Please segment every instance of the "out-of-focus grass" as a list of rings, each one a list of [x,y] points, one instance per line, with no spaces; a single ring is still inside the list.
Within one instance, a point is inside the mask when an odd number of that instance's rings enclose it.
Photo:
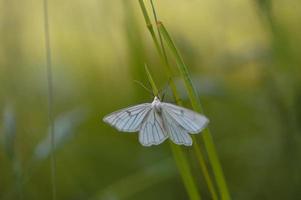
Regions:
[[[178,2],[167,0],[158,2],[161,18],[169,28],[187,64],[191,67],[196,87],[201,89],[200,94],[211,122],[210,127],[212,131],[233,199],[297,199],[300,195],[300,158],[300,75],[300,56],[301,32],[299,24],[301,17],[299,1],[270,1],[271,5],[267,12],[258,4],[265,1],[188,1]],[[160,63],[143,21],[137,1],[131,1],[132,5],[124,5],[123,1],[65,1],[51,1],[49,9],[52,38],[55,97],[54,102],[54,113],[56,117],[74,108],[83,107],[90,109],[89,117],[75,129],[76,135],[57,151],[58,199],[84,199],[93,197],[104,189],[117,184],[125,177],[148,169],[156,163],[171,156],[167,144],[152,148],[144,148],[139,145],[136,134],[124,134],[112,129],[101,122],[101,118],[109,112],[129,105],[151,100],[146,92],[133,82],[133,78],[145,82],[146,76],[132,68],[136,63],[144,62],[142,56],[153,66]],[[4,116],[4,105],[10,104],[16,121],[15,152],[18,156],[22,172],[28,166],[35,147],[47,134],[47,95],[44,77],[44,45],[41,1],[17,1],[13,0],[0,2],[0,100],[1,116]],[[180,177],[174,174],[159,182],[155,182],[127,199],[187,199]],[[49,162],[45,161],[40,165],[32,169],[32,176],[22,189],[23,199],[49,199],[51,192],[50,185]],[[15,185],[15,179],[10,160],[1,145],[0,158],[0,198],[5,198]],[[160,68],[154,67],[152,71],[160,87],[166,85],[166,78]],[[1,144],[4,144],[4,117],[1,117]],[[269,25],[265,12],[271,16],[276,30]],[[187,94],[181,94],[184,104],[188,106]],[[204,93],[204,79],[209,83]],[[174,165],[166,165],[174,172]],[[196,176],[200,177],[199,171],[194,170]],[[125,190],[132,190],[129,183]],[[136,29],[128,28],[135,23]],[[212,84],[222,87],[211,87]]]

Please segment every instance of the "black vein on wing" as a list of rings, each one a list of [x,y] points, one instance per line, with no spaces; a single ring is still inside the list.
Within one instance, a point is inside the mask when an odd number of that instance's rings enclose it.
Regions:
[[[127,121],[126,123],[125,121],[125,123],[121,129],[128,130],[130,130],[130,128],[134,122],[135,122],[137,117],[138,117],[138,115],[140,120],[141,116],[143,116],[145,112],[149,111],[145,109],[146,110],[144,110],[140,112],[135,114],[136,115],[131,115]],[[127,129],[124,128],[128,125],[129,120],[132,120],[133,118],[130,117],[134,117],[134,119],[131,123],[130,126],[129,125]]]
[[[156,111],[154,110],[153,114],[154,112],[154,117],[153,115],[154,119],[154,122],[152,126],[152,131],[153,133],[155,128],[157,132],[156,132],[158,136],[159,136],[158,130],[156,124],[157,121],[156,116]],[[153,140],[155,143],[155,136],[152,132]],[[161,137],[157,137],[159,138]]]
[[[111,125],[117,128],[118,124],[121,121],[119,120],[124,120],[124,115],[128,116],[135,116],[132,114],[136,111],[140,111],[138,110],[144,109],[142,112],[144,112],[145,110],[149,110],[145,107],[148,105],[142,105],[135,107],[131,108],[127,108],[120,111],[117,111],[111,114],[111,116],[108,116],[108,119],[112,120],[111,123]],[[123,127],[120,129],[123,129],[125,125],[127,125],[127,123],[131,118],[132,117],[129,117],[127,122],[126,123],[126,124],[123,124]],[[135,115],[139,115],[141,112],[138,112],[139,113],[135,113]]]
[[[149,140],[148,135],[147,133],[146,135],[147,143],[145,144],[149,144]],[[147,126],[147,132],[148,134],[148,129],[149,130]]]
[[[157,117],[159,117],[155,110],[151,109],[150,112],[153,112],[146,117],[146,121],[144,123],[143,128],[141,131],[142,136],[141,137],[143,144],[147,145],[148,146],[154,144],[158,144],[165,138],[164,135],[164,130],[162,127],[162,126],[159,121],[160,118]],[[160,130],[162,134],[160,137]],[[148,120],[150,121],[147,121]]]
[[[123,113],[117,113],[115,118],[112,122],[112,125],[115,126],[116,125],[117,127],[117,123],[123,118],[121,116],[125,114],[125,112],[121,112]],[[119,115],[120,115],[120,116],[119,117]],[[116,120],[116,121],[115,122],[115,120]]]
[[[171,133],[169,134],[173,134],[173,137],[174,135],[177,139],[178,144],[180,140],[178,136],[177,132],[172,124],[171,126],[170,126],[172,130],[174,133],[175,134]]]
[[[183,134],[186,134],[185,129],[171,116],[168,112],[164,112],[164,113],[169,115],[169,118],[165,117],[167,116],[164,117],[168,125],[169,134],[172,140],[177,144],[188,144],[185,139]],[[183,129],[183,133],[182,131]],[[182,141],[181,139],[182,137]]]
[[[191,130],[198,130],[198,127],[194,125],[196,124],[190,123],[189,123],[185,117],[184,113],[182,117],[184,117],[180,120],[182,121],[189,127],[193,129]],[[178,114],[173,111],[172,112],[175,114]]]
[[[147,114],[144,116],[145,113],[151,111],[148,109],[146,109],[136,115],[133,121],[129,126],[128,129],[130,129],[133,125],[134,122],[136,122],[136,120],[139,121],[140,121],[140,120],[143,116],[146,117],[147,117]],[[139,117],[137,120],[138,115]]]
[[[175,127],[174,125],[173,128],[177,134],[176,135],[178,136],[176,136],[179,142],[179,144],[187,144],[187,142],[184,136],[185,132],[181,132],[182,127],[180,125],[179,127],[177,126]],[[177,132],[176,128],[178,127],[179,128]],[[182,139],[183,140],[180,139],[181,137]]]
[[[195,131],[199,129],[199,128],[192,123],[188,123],[186,119],[183,117],[182,119],[181,117],[181,122],[182,122],[187,126],[191,128],[191,130]],[[186,128],[182,126],[178,120],[176,120],[176,118],[178,115],[179,114],[173,111],[170,111],[173,113],[171,113],[166,109],[165,109],[167,114],[177,122],[181,127],[185,129]],[[177,116],[174,116],[175,115]]]
[[[161,124],[158,119],[154,118],[155,122],[156,123],[160,126],[159,127],[160,128],[163,135],[163,138],[165,134],[164,133],[164,128],[162,126],[162,122]],[[161,140],[161,138],[159,134],[158,127],[157,126],[155,126],[157,130],[157,134],[159,139]],[[158,113],[157,113],[159,120],[161,118],[161,122],[163,121],[161,117]]]
[[[125,120],[123,124],[121,128],[120,126],[120,130],[124,130],[124,128],[127,124],[128,122],[131,118],[132,117],[128,117],[126,123]],[[129,116],[130,116],[130,115],[129,114]]]
[[[110,119],[115,117],[116,116],[123,115],[121,114],[127,113],[132,114],[132,112],[134,112],[143,108],[147,108],[145,107],[149,104],[143,104],[135,106],[122,109],[114,112],[109,115],[110,116],[105,117],[105,119]],[[112,123],[114,120],[113,118],[113,120]]]

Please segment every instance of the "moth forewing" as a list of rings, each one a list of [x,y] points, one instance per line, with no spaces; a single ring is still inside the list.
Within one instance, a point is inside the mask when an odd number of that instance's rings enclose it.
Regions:
[[[103,120],[105,122],[116,128],[117,130],[127,132],[135,132],[139,131],[143,122],[143,121],[148,114],[151,109],[151,104],[149,103],[144,103],[146,104],[141,104],[134,106],[128,107],[114,112],[104,117]]]
[[[188,109],[181,107],[168,103],[162,103],[162,110],[163,108],[165,114],[170,117],[172,118],[188,132],[194,134],[201,132],[207,125],[209,121],[206,117],[198,113]]]

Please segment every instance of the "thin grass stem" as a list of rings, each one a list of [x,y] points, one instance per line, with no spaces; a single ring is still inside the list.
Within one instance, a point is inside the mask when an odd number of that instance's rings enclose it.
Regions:
[[[205,180],[207,184],[209,190],[212,196],[212,198],[213,200],[217,200],[217,196],[213,183],[212,183],[210,175],[203,156],[201,150],[198,145],[199,144],[194,144],[193,147],[194,152],[199,162],[199,164],[203,174],[204,174]],[[162,38],[160,31],[158,28],[158,26],[156,26],[157,28],[159,39],[162,50],[163,56],[165,60],[166,66],[170,66],[169,64],[167,55]],[[153,1],[154,0],[150,0],[153,14],[154,16],[155,22],[156,24],[160,23],[158,20],[158,18],[155,7]],[[182,105],[182,103],[181,102],[177,102],[178,105]],[[171,73],[171,69],[168,69],[168,72]],[[172,81],[171,81],[172,83],[174,82]]]
[[[44,0],[43,2],[44,14],[44,30],[46,58],[46,74],[47,78],[48,94],[48,118],[50,127],[51,141],[51,178],[52,196],[52,200],[56,200],[56,165],[55,144],[55,126],[53,116],[53,85],[52,68],[52,64],[51,59],[52,61],[50,42],[49,23],[48,4],[48,0]]]
[[[201,197],[198,190],[194,179],[193,178],[189,165],[189,163],[182,150],[180,147],[170,142],[170,146],[172,150],[172,152],[181,175],[183,181],[187,191],[190,199],[193,200],[201,200]],[[145,71],[146,69],[147,76],[152,87],[152,88],[155,95],[158,91],[157,87],[155,83],[147,66],[146,64],[145,67]]]
[[[169,66],[169,64],[166,52],[162,38],[161,34],[158,28],[157,29],[158,34],[161,47],[165,62],[166,62],[167,66]],[[158,19],[154,5],[153,0],[150,0],[153,14],[156,24],[158,21]]]
[[[159,53],[160,56],[162,56],[162,54],[159,43],[157,39],[155,34],[154,29],[149,16],[146,8],[144,2],[144,0],[139,0],[139,4],[143,14],[146,24],[147,27],[150,33],[156,48]]]
[[[148,79],[150,84],[151,85],[154,96],[158,96],[159,91],[155,84],[155,83],[146,64],[145,65],[145,70],[147,74]]]
[[[159,42],[154,31],[154,29],[149,16],[143,0],[139,0],[139,2],[144,18],[148,29],[150,33],[154,43],[159,56],[160,56],[160,60],[165,67],[166,73],[168,77],[169,81],[169,84],[173,93],[176,102],[181,102],[181,99],[180,99],[175,85],[173,81],[172,80],[173,76],[172,75],[172,71],[170,66],[166,59],[165,59],[161,50]]]
[[[201,199],[198,189],[189,167],[189,163],[185,156],[185,154],[183,153],[181,148],[175,145],[171,144],[170,147],[171,145],[172,152],[179,170],[184,184],[190,198],[191,199]],[[163,44],[162,38],[160,34],[159,30],[157,30],[160,38],[161,49],[159,43],[154,31],[150,18],[148,14],[144,3],[143,0],[139,0],[140,6],[143,13],[144,18],[158,53],[161,59],[160,59],[165,67],[166,73],[168,75],[169,79],[169,84],[171,88],[173,94],[177,103],[177,104],[181,104],[181,100],[177,91],[177,89],[172,78],[173,77],[171,68],[169,64]],[[155,10],[152,2],[153,12],[153,14],[156,16]],[[157,16],[155,19],[157,20]],[[162,52],[161,50],[162,47]]]

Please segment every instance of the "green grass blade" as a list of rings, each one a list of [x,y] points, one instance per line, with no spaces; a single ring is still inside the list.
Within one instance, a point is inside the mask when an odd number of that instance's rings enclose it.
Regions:
[[[151,35],[152,39],[154,43],[159,56],[160,56],[160,59],[165,68],[167,74],[170,81],[169,84],[173,93],[175,99],[177,103],[181,101],[178,94],[174,81],[172,81],[172,73],[171,68],[167,60],[167,57],[163,55],[165,53],[161,51],[161,50],[159,42],[154,31],[154,29],[149,16],[148,14],[143,0],[139,0],[139,2],[144,18],[148,29]]]
[[[175,45],[166,29],[162,23],[157,23],[158,28],[170,50],[174,56],[176,60],[177,65],[182,76],[184,80],[187,91],[192,105],[195,110],[202,113],[202,108],[197,94],[193,87],[193,85],[189,74],[188,69]],[[202,135],[204,140],[205,147],[208,154],[208,157],[211,164],[220,193],[223,200],[227,200],[230,199],[230,195],[227,186],[222,169],[211,134],[207,127]]]
[[[170,147],[171,145],[172,152],[178,168],[180,172],[183,182],[188,193],[190,200],[201,200],[201,197],[199,193],[198,188],[193,177],[190,169],[188,160],[186,159],[185,155],[180,147],[171,143]],[[156,85],[147,66],[148,65],[145,65],[145,69],[147,74],[147,76],[152,87],[153,92],[155,95],[158,94],[158,90]]]
[[[193,108],[199,111],[201,111],[202,110],[200,105],[198,101],[198,97],[193,87],[192,81],[191,81],[187,66],[185,64],[181,56],[175,46],[172,40],[164,26],[161,22],[158,22],[157,25],[159,30],[166,42],[166,43],[174,56],[176,60],[176,62],[178,66],[185,83],[186,88],[188,92],[189,97],[191,101]]]
[[[162,56],[162,53],[160,49],[160,46],[155,34],[154,29],[149,16],[143,0],[139,0],[139,4],[143,14],[146,24],[147,27],[151,35],[156,48],[159,53],[160,56]]]
[[[214,186],[211,180],[211,178],[202,153],[200,148],[199,148],[198,144],[194,144],[196,145],[193,145],[193,150],[198,160],[200,168],[203,174],[209,190],[212,196],[212,200],[217,200],[217,194],[215,190]],[[162,58],[165,62],[164,63],[166,67],[168,76],[173,77],[171,68],[169,64],[167,54],[164,45],[163,41],[162,36],[158,28],[158,26],[155,27],[157,27],[158,35],[161,47],[162,53],[161,60]],[[182,101],[181,103],[177,90],[177,89],[172,79],[170,79],[170,85],[174,96],[178,105],[182,105]],[[155,21],[156,24],[159,23],[156,11],[153,0],[150,0],[151,5],[153,14]]]
[[[172,143],[170,143],[171,148],[173,153],[174,158],[178,167],[180,171],[182,176],[181,176],[184,183],[189,196],[190,200],[201,200],[201,197],[194,179],[191,172],[188,161],[185,155],[180,147]]]
[[[160,43],[159,42],[156,36],[144,3],[143,0],[139,0],[140,6],[146,23],[149,31],[151,35],[156,48],[160,57],[160,59],[166,70],[169,80],[169,84],[171,88],[172,92],[177,104],[181,105],[182,103],[173,80],[172,77],[173,77],[171,68],[169,64],[163,44],[161,36],[158,29],[158,34],[160,38]],[[185,186],[188,193],[190,197],[195,199],[197,196],[200,198],[195,181],[192,176],[189,166],[189,163],[184,154],[181,148],[175,145],[172,145],[171,148],[180,172]],[[214,188],[210,178],[208,170],[206,167],[205,163],[202,158],[202,154],[200,151],[195,154],[198,158],[201,168],[203,172],[210,191],[212,194],[212,198],[215,200],[216,196]],[[155,17],[155,21],[157,22],[157,18],[153,2],[151,2],[153,13]],[[198,147],[195,147],[194,150],[199,150]],[[160,48],[160,44],[161,44],[162,49]]]
[[[54,94],[53,89],[53,84],[52,63],[52,57],[50,43],[49,19],[48,0],[44,0],[43,2],[44,22],[44,29],[46,57],[46,74],[47,78],[48,94],[48,120],[51,128],[50,132],[51,132],[51,155],[51,178],[52,196],[52,200],[56,200],[57,193],[56,176],[56,156],[54,151],[55,147],[55,126],[53,118],[54,118],[53,107],[53,98]]]
[[[145,71],[146,71],[149,82],[152,88],[153,94],[156,96],[158,96],[158,88],[157,88],[153,79],[148,68],[146,64],[145,65]]]
[[[207,184],[208,188],[213,200],[217,200],[218,198],[218,197],[217,193],[210,176],[209,171],[206,164],[203,154],[200,148],[196,142],[193,146],[194,152],[195,153],[198,160],[199,164],[204,176],[205,180]],[[193,134],[193,140],[196,141],[196,138]]]

